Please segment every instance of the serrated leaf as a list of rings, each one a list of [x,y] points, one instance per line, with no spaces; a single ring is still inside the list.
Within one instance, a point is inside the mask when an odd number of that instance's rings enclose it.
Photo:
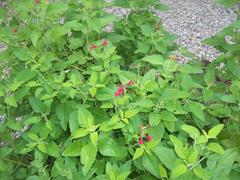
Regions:
[[[71,139],[74,139],[83,137],[89,134],[89,131],[83,128],[80,128],[72,132],[71,137]]]
[[[219,124],[215,126],[208,131],[208,137],[211,138],[216,138],[219,133],[221,132],[224,127],[224,124]]]
[[[207,148],[208,146],[208,150],[209,150],[216,153],[223,154],[224,154],[224,150],[221,145],[220,145],[217,143],[212,143],[208,144]]]
[[[90,139],[95,148],[97,148],[98,134],[97,132],[94,132],[90,134]]]
[[[95,160],[97,154],[97,150],[96,149],[93,145],[94,144],[88,144],[84,146],[81,150],[81,163],[84,165],[82,169],[83,171],[84,176],[88,173],[92,166]]]
[[[38,31],[33,31],[31,34],[31,40],[34,47],[36,47],[41,36],[41,33]]]
[[[143,150],[142,148],[137,148],[134,154],[133,159],[134,160],[135,160],[142,156],[144,151]]]
[[[183,130],[189,134],[191,138],[192,137],[194,139],[200,136],[200,133],[198,129],[192,126],[188,125],[182,125],[181,128]]]
[[[203,110],[203,105],[200,103],[194,101],[190,101],[188,104],[188,109],[189,107],[190,112],[192,112],[194,116],[195,116],[200,120],[203,122],[205,121],[205,116]]]
[[[137,114],[139,111],[138,109],[130,109],[131,110],[127,110],[125,113],[125,117],[127,118],[130,118]]]
[[[184,149],[182,141],[176,137],[172,135],[169,135],[169,137],[172,142],[174,146],[175,151],[178,156],[183,159],[187,159],[186,150]]]
[[[187,166],[186,165],[182,163],[177,163],[179,164],[176,164],[173,168],[171,172],[171,176],[169,176],[173,179],[178,177],[184,174],[187,170]]]
[[[165,112],[164,110],[161,114],[161,117],[163,121],[176,122],[177,120],[177,119],[174,114],[170,112],[165,110]]]
[[[149,55],[151,56],[147,56],[142,59],[143,61],[148,62],[153,65],[163,65],[164,60],[162,55]]]
[[[80,156],[81,154],[81,147],[82,145],[80,141],[75,141],[66,148],[63,153],[63,156],[72,156],[70,157]]]
[[[9,96],[5,98],[5,103],[10,106],[15,107],[17,107],[17,104],[15,98],[13,96]]]

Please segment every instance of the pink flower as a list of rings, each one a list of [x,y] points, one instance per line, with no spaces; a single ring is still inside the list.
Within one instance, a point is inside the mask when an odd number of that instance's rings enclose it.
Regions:
[[[146,138],[148,142],[152,141],[152,137],[150,135],[146,134]]]
[[[103,46],[107,46],[108,44],[108,40],[104,40],[102,44]]]
[[[90,47],[90,51],[91,51],[94,49],[98,47],[94,44],[93,43]]]
[[[117,92],[115,92],[115,96],[117,97],[122,95],[124,91],[124,86],[119,86],[117,90]]]
[[[141,137],[139,137],[138,142],[139,146],[140,145],[144,144],[143,138]]]
[[[132,80],[131,80],[126,84],[131,86],[135,84],[136,83]]]

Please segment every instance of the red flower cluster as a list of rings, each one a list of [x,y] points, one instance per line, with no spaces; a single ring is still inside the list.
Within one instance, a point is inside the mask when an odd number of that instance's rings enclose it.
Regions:
[[[152,137],[151,136],[147,134],[146,137],[146,138],[148,142],[152,141]]]
[[[139,146],[140,145],[144,144],[143,138],[141,137],[139,137],[138,142]]]
[[[91,51],[94,49],[98,47],[94,44],[93,43],[90,47],[90,51]]]
[[[38,4],[40,3],[40,0],[35,0],[35,3]]]
[[[135,84],[136,83],[132,80],[131,80],[126,84],[131,86]]]
[[[115,92],[115,96],[117,97],[122,95],[124,91],[124,86],[122,85],[118,87],[117,92]],[[132,80],[131,80],[125,85],[127,85],[131,86],[135,84],[136,83]]]
[[[119,86],[117,90],[117,92],[115,92],[115,96],[117,97],[122,95],[124,91],[124,86]]]
[[[140,145],[144,144],[144,141],[142,137],[139,137],[138,142],[139,146]],[[146,134],[146,138],[147,142],[148,142],[152,141],[152,137],[148,134]]]
[[[104,40],[102,44],[103,46],[107,46],[108,44],[108,40]]]
[[[18,30],[14,28],[12,31],[14,33],[18,32],[16,31]]]

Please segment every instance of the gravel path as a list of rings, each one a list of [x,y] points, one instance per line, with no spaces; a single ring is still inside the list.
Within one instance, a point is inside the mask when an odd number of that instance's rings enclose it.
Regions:
[[[206,59],[211,61],[219,55],[219,52],[215,49],[206,45],[204,45],[200,42],[203,40],[214,35],[233,21],[234,21],[236,17],[235,13],[231,9],[227,9],[219,5],[214,3],[214,0],[161,0],[162,3],[167,4],[170,8],[170,10],[166,12],[161,12],[157,13],[161,18],[166,29],[171,32],[176,34],[179,36],[178,43],[180,45],[187,48],[190,51],[197,55],[197,57]]]

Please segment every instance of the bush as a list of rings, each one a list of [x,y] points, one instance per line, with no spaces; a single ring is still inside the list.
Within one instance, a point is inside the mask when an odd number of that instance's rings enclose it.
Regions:
[[[0,27],[0,38],[9,48],[0,54],[2,64],[10,68],[11,72],[4,76],[0,85],[0,107],[1,117],[0,138],[2,146],[0,153],[0,178],[5,179],[118,179],[214,179],[239,177],[239,152],[225,141],[221,141],[224,134],[217,138],[221,131],[226,132],[232,122],[239,123],[239,78],[237,70],[226,72],[229,76],[221,75],[222,71],[212,68],[215,64],[204,67],[202,61],[195,61],[182,65],[178,63],[174,52],[177,48],[173,41],[176,38],[164,30],[160,21],[150,9],[156,8],[161,10],[166,8],[156,0],[145,1],[141,0],[123,1],[117,0],[111,4],[96,0],[85,0],[81,1],[71,0],[66,2],[60,1],[50,3],[44,0],[34,1],[23,0],[19,1],[11,1],[7,10],[1,9],[3,21]],[[114,5],[121,6],[133,9],[124,20],[106,13],[103,9]],[[114,32],[108,33],[102,30],[108,23],[114,23]],[[7,18],[11,14],[12,19]]]

